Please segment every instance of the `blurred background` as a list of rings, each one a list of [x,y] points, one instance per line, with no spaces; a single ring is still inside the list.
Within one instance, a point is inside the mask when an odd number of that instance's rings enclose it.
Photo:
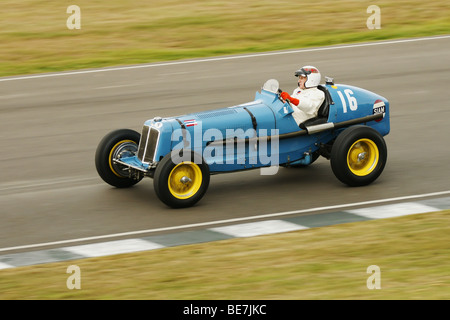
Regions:
[[[109,66],[239,53],[257,52],[364,41],[446,34],[450,29],[449,4],[446,0],[421,1],[416,0],[398,1],[375,1],[347,0],[338,2],[329,0],[309,1],[284,0],[278,1],[244,1],[232,0],[226,1],[204,0],[195,1],[81,0],[48,1],[26,0],[21,1],[3,0],[0,15],[1,26],[0,35],[0,76]],[[381,8],[381,29],[369,30],[366,22],[372,14],[366,11],[371,4]],[[66,12],[70,5],[79,6],[81,15],[81,28],[71,30],[66,25],[72,14]]]

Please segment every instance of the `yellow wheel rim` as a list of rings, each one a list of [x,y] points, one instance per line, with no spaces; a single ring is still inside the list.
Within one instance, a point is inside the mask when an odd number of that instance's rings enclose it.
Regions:
[[[202,182],[202,173],[200,168],[197,164],[190,162],[182,162],[174,167],[171,172],[169,176],[168,181],[169,190],[173,196],[179,199],[186,199],[191,197],[197,193],[201,186]]]
[[[347,164],[352,173],[358,176],[365,176],[371,173],[376,167],[378,163],[379,159],[379,151],[377,146],[372,140],[366,139],[360,139],[353,144],[350,148],[347,155]]]
[[[121,147],[119,150],[119,146],[124,147],[126,147],[130,145],[134,145],[135,147],[136,143],[134,141],[130,140],[123,140],[114,145],[114,146],[111,150],[108,158],[109,166],[111,170],[116,176],[120,178],[124,178],[123,173],[122,175],[116,170],[119,170],[118,166],[113,163],[113,159],[119,155],[121,151],[122,153],[123,151]]]

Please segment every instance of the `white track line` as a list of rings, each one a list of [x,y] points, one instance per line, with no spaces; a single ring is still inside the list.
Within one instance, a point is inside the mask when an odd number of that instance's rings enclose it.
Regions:
[[[21,80],[45,78],[53,77],[66,76],[94,73],[117,71],[147,68],[153,68],[157,67],[199,63],[219,61],[260,57],[269,56],[292,54],[312,52],[333,50],[354,48],[363,47],[385,45],[408,43],[412,42],[438,40],[450,38],[450,35],[445,35],[441,36],[407,39],[395,40],[375,42],[354,44],[312,48],[293,50],[269,52],[253,54],[239,55],[200,59],[175,61],[160,63],[144,64],[128,66],[107,68],[83,70],[68,72],[53,73],[24,76],[10,77],[0,78],[0,82]]]
[[[423,194],[391,198],[368,201],[320,207],[307,209],[272,213],[268,214],[223,220],[214,221],[161,228],[142,230],[120,233],[97,236],[66,240],[35,244],[11,247],[4,248],[0,248],[0,252],[23,249],[30,249],[34,248],[59,245],[87,241],[93,241],[128,236],[134,236],[143,234],[147,234],[159,232],[176,231],[176,230],[209,226],[261,219],[268,219],[276,217],[287,216],[295,214],[311,213],[320,211],[337,210],[347,208],[392,202],[430,197],[442,196],[450,194],[450,190],[445,191]]]

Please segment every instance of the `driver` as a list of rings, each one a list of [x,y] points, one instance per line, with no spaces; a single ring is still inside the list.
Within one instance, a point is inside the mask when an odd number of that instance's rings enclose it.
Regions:
[[[320,84],[321,75],[318,69],[313,66],[305,66],[295,72],[295,76],[298,77],[298,88],[296,88],[291,96],[286,92],[281,92],[281,98],[290,102],[294,111],[292,114],[298,126],[299,125],[308,119],[309,119],[317,116],[318,110],[325,98],[325,93],[316,87]]]

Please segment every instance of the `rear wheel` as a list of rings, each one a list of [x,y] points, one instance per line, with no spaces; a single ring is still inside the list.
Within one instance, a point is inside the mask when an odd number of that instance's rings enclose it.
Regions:
[[[121,129],[111,132],[102,139],[97,148],[95,158],[96,169],[101,178],[110,185],[120,188],[130,187],[140,181],[142,177],[138,179],[130,178],[128,168],[115,162],[114,159],[118,159],[122,157],[126,157],[133,156],[137,151],[140,138],[140,134],[133,130],[127,129]]]
[[[353,126],[343,131],[337,138],[333,145],[331,153],[331,166],[334,174],[340,181],[350,186],[361,186],[370,184],[377,179],[384,169],[387,158],[387,148],[383,137],[375,129],[365,126]]]
[[[174,208],[179,208],[190,207],[199,201],[204,195],[209,185],[210,177],[209,167],[200,156],[191,151],[181,151],[177,151],[167,155],[163,158],[156,168],[154,178],[154,189],[159,199],[167,205]]]

